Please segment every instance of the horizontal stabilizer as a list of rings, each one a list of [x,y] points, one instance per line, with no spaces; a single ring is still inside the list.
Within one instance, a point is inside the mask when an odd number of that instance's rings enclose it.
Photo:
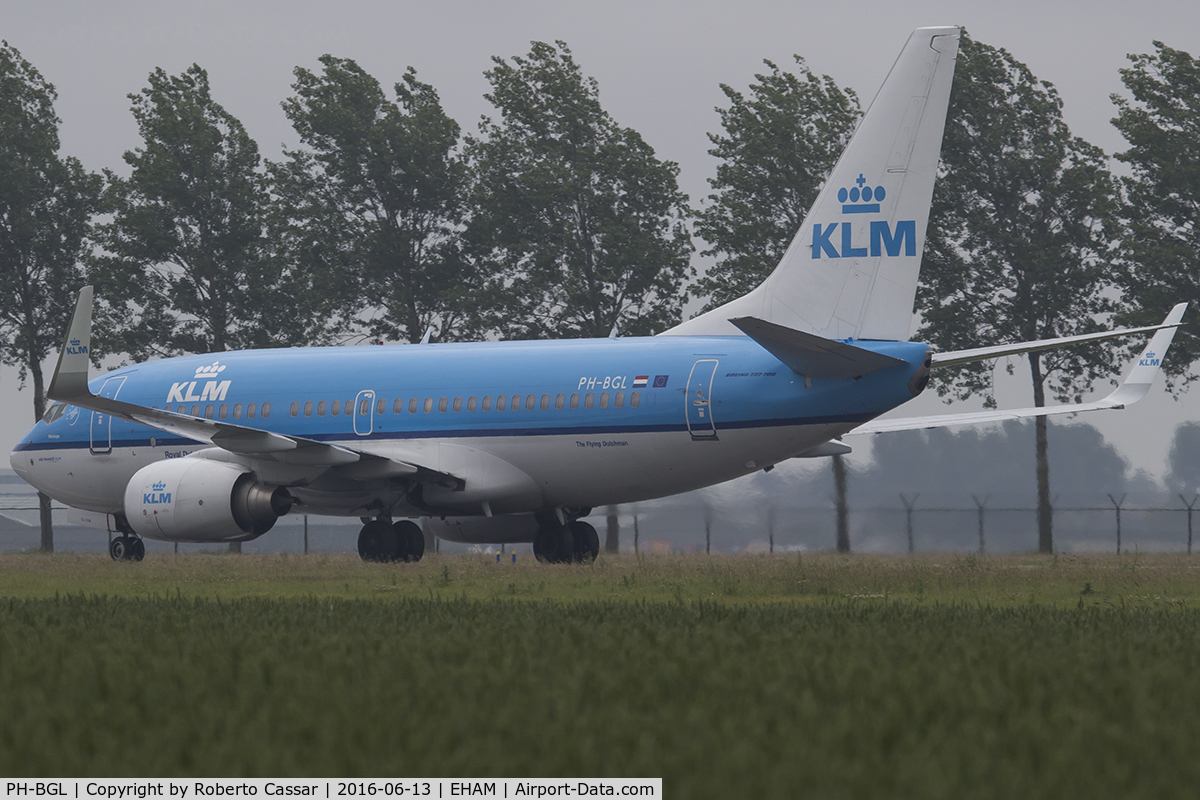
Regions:
[[[813,379],[832,379],[857,377],[868,373],[903,365],[904,361],[858,347],[789,328],[753,317],[732,318],[730,322],[776,357],[798,375]]]
[[[1079,404],[1006,410],[991,410],[919,417],[875,420],[858,427],[849,433],[876,433],[937,428],[973,424],[983,424],[1007,420],[1066,414],[1105,409],[1120,409],[1137,402],[1146,396],[1179,325],[1188,304],[1183,303],[1175,306],[1161,325],[1150,328],[1157,331],[1139,357],[1127,378],[1111,393],[1101,400]]]

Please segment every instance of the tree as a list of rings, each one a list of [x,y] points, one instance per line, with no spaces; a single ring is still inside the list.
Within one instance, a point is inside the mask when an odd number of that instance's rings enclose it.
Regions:
[[[1183,330],[1197,333],[1195,309],[1200,298],[1200,60],[1155,40],[1156,53],[1129,56],[1133,66],[1120,70],[1121,78],[1133,99],[1112,95],[1119,115],[1112,121],[1131,146],[1115,158],[1129,164],[1133,174],[1122,180],[1124,200],[1122,210],[1129,230],[1122,250],[1127,266],[1122,282],[1131,308],[1120,319],[1131,324],[1155,324],[1175,302],[1191,301],[1193,311]],[[1194,335],[1177,337],[1164,367],[1169,376],[1181,377],[1200,356],[1200,341]]]
[[[1039,80],[1007,51],[971,40],[964,32],[952,92],[924,257],[918,307],[923,317],[922,335],[941,350],[1058,337],[1098,330],[1097,317],[1115,308],[1105,292],[1117,233],[1115,185],[1099,149],[1072,135],[1063,120],[1061,99],[1052,85]],[[1113,356],[1101,347],[1063,349],[1027,355],[1035,406],[1044,406],[1047,392],[1062,402],[1078,401],[1098,378],[1113,373]],[[1039,550],[1049,553],[1053,548],[1046,418],[1038,417],[1036,427]],[[936,383],[940,395],[963,399],[976,394],[993,406],[990,366],[978,364],[953,372]]]
[[[566,45],[534,42],[527,57],[497,58],[486,75],[492,87],[486,98],[500,111],[500,122],[483,119],[480,138],[467,141],[475,178],[469,234],[476,257],[494,271],[485,286],[480,318],[485,327],[509,338],[603,337],[617,326],[624,333],[643,336],[678,323],[686,297],[682,284],[691,274],[687,198],[677,189],[678,165],[660,160],[636,131],[618,126],[600,104],[596,80],[584,77]]]
[[[1166,477],[1166,484],[1171,491],[1184,495],[1194,495],[1200,491],[1200,422],[1185,422],[1176,427],[1168,455],[1169,471]]]
[[[457,338],[462,332],[474,279],[459,242],[464,221],[465,166],[455,153],[461,128],[443,112],[436,90],[418,80],[412,67],[394,87],[395,101],[388,98],[378,82],[351,60],[324,55],[321,75],[297,67],[294,95],[282,105],[306,148],[287,153],[288,161],[274,169],[285,225],[285,249],[323,283],[337,304],[344,328],[359,328],[373,336],[418,342],[431,325],[440,341]]]
[[[58,118],[53,109],[57,90],[6,41],[0,43],[0,361],[18,366],[21,382],[32,378],[34,419],[40,419],[45,411],[43,362],[58,349],[73,308],[74,290],[85,282],[81,258],[86,247],[91,217],[95,212],[101,188],[100,176],[86,172],[77,159],[59,157]],[[39,492],[42,551],[53,551],[50,498]]]
[[[708,310],[753,290],[778,263],[862,116],[854,90],[841,90],[829,76],[816,77],[797,54],[797,72],[785,72],[770,61],[764,61],[771,73],[757,74],[749,89],[749,98],[724,83],[720,88],[729,100],[729,108],[717,108],[725,135],[708,134],[714,147],[708,152],[722,161],[709,182],[714,191],[706,208],[697,215],[696,231],[711,247],[701,253],[718,259],[694,288],[709,297]]]
[[[304,278],[271,253],[265,234],[267,194],[259,149],[239,121],[212,99],[207,73],[195,64],[176,77],[157,68],[149,77],[149,87],[129,96],[144,146],[123,156],[133,170],[127,180],[111,174],[106,203],[113,220],[100,228],[100,241],[106,252],[97,259],[97,290],[103,301],[99,320],[111,347],[139,358],[304,343],[314,336],[313,314],[305,312]]]

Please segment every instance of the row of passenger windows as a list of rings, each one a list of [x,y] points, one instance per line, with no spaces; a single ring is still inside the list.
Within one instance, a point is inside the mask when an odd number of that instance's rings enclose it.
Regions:
[[[530,395],[496,396],[494,405],[491,396],[462,398],[410,398],[407,402],[407,413],[432,413],[435,406],[439,412],[453,411],[458,412],[465,410],[469,412],[482,411],[529,410],[540,408],[547,411],[551,406],[552,400],[550,394]],[[315,410],[316,416],[339,415],[343,406],[340,400],[322,401],[315,403],[309,400],[303,404],[303,414],[307,417],[312,416]],[[612,394],[603,391],[598,398],[598,408],[605,409],[611,405],[617,408],[625,408],[626,400],[625,391]],[[553,400],[553,408],[560,410],[569,405],[572,410],[580,407],[581,395],[575,392],[568,401],[565,394],[558,394]],[[391,402],[392,414],[403,414],[406,407],[405,399],[398,398]],[[588,393],[582,396],[583,408],[590,409],[597,405],[596,393]],[[364,398],[359,401],[358,414],[365,416],[371,412],[370,399]],[[375,404],[375,413],[381,416],[388,409],[388,401],[380,397]],[[640,393],[635,391],[630,394],[628,400],[630,407],[637,408],[640,404]],[[301,409],[300,402],[293,402],[290,409],[291,417],[299,416]],[[347,400],[344,406],[346,415],[353,414],[354,400]]]
[[[461,412],[464,408],[469,412],[481,411],[532,410],[539,407],[545,411],[551,407],[551,394],[529,395],[496,396],[494,404],[491,396],[466,398],[465,405],[462,397],[446,398],[410,398],[407,403],[408,414],[432,413],[436,404],[438,412]],[[241,419],[244,411],[245,419],[268,418],[271,412],[271,402],[263,402],[260,407],[257,403],[244,404],[208,404],[203,407],[203,418]],[[349,398],[344,403],[340,400],[314,402],[309,400],[303,404],[303,413],[306,417],[327,415],[338,416],[344,411],[347,416],[353,415],[355,401]],[[591,409],[597,405],[597,395],[589,392],[583,395],[574,392],[568,400],[565,394],[558,394],[553,400],[554,408],[560,410],[567,406],[576,410],[582,404],[585,409]],[[622,408],[626,405],[626,392],[602,392],[598,398],[598,407],[604,409],[609,407]],[[365,416],[371,412],[371,400],[363,397],[359,402],[358,414]],[[391,403],[392,414],[404,413],[406,403],[401,397]],[[380,397],[375,404],[375,414],[382,415],[387,411],[388,401]],[[640,406],[640,392],[634,391],[628,396],[628,404],[632,409]],[[299,416],[302,406],[298,401],[291,404],[290,413],[293,418]],[[201,417],[201,405],[190,406],[190,416]],[[175,410],[181,414],[189,414],[189,406],[181,405]]]
[[[223,403],[218,408],[213,404],[208,404],[203,407],[203,416],[208,419],[213,419],[215,414],[220,420],[229,418],[231,408],[229,404]],[[251,403],[245,406],[245,418],[253,419],[260,414],[262,418],[269,418],[271,411],[271,402],[263,402],[261,407],[256,403]],[[243,414],[243,403],[232,404],[232,419],[241,419]],[[190,417],[201,417],[201,406],[197,404],[190,407]],[[189,414],[188,406],[181,405],[175,410],[180,414]],[[170,411],[170,405],[165,410]]]

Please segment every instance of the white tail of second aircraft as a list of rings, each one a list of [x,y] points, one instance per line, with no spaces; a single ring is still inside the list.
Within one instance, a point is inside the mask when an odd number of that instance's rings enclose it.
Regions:
[[[909,335],[914,301],[960,34],[958,27],[934,27],[914,31],[781,260],[769,277],[750,293],[670,329],[666,334],[691,335],[741,334],[728,319],[750,316],[831,339],[906,340]]]

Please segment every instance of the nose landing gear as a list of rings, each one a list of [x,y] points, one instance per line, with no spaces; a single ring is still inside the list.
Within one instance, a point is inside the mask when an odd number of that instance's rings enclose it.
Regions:
[[[115,561],[131,561],[140,562],[145,557],[145,545],[141,537],[123,534],[112,539],[109,545],[109,555]]]

